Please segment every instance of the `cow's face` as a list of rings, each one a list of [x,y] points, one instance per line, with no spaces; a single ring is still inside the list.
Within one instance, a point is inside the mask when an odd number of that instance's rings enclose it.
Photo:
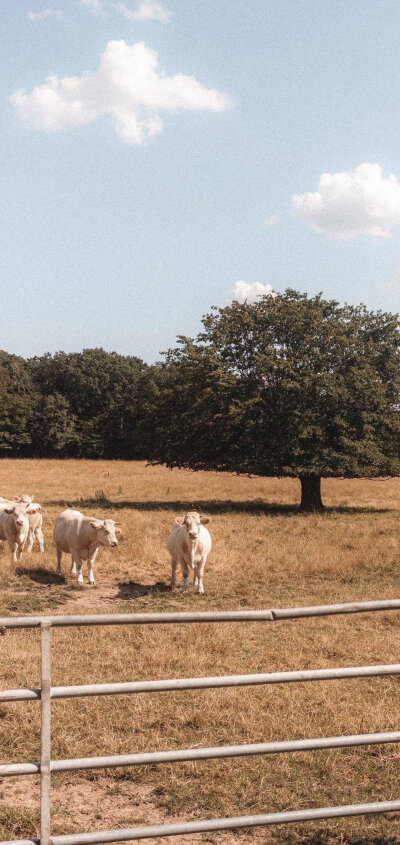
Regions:
[[[119,524],[110,519],[106,519],[104,520],[91,520],[90,525],[97,530],[97,540],[100,545],[108,547],[115,547],[119,544],[116,535],[121,533],[121,530],[116,526]]]
[[[26,534],[29,527],[28,519],[27,518],[27,514],[29,511],[24,505],[21,504],[17,505],[11,506],[5,509],[6,513],[11,515],[14,522],[17,537],[20,542]]]
[[[174,521],[179,525],[184,526],[186,530],[188,539],[193,542],[197,540],[199,532],[200,525],[207,524],[211,521],[209,517],[204,516],[194,511],[188,513],[183,517],[177,517]]]

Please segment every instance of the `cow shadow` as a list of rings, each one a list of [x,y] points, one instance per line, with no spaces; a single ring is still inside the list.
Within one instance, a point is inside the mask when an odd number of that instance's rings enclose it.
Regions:
[[[15,570],[15,574],[19,576],[26,576],[33,582],[44,585],[60,585],[66,583],[66,578],[63,576],[42,567],[31,568],[19,566]]]
[[[151,595],[152,596],[157,596],[163,593],[170,592],[171,590],[170,585],[165,583],[166,582],[159,581],[154,584],[142,584],[131,580],[127,582],[120,582],[118,585],[118,592],[114,599],[124,600],[128,600],[140,598]]]
[[[265,514],[271,516],[300,516],[308,517],[310,513],[300,511],[298,504],[287,504],[268,502],[259,499],[239,501],[227,499],[221,500],[161,500],[141,501],[131,500],[115,501],[105,498],[100,499],[95,497],[70,501],[61,500],[47,501],[47,505],[52,506],[76,508],[88,508],[117,511],[123,509],[128,509],[148,512],[157,511],[169,511],[173,513],[184,513],[190,510],[195,510],[215,515],[233,513]],[[335,506],[325,506],[323,513],[328,514],[365,514],[390,513],[392,509],[387,507],[339,505]]]

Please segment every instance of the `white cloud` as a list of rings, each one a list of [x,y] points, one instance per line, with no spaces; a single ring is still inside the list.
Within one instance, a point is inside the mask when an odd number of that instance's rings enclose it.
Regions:
[[[243,304],[246,301],[250,303],[263,296],[270,296],[274,297],[277,295],[273,288],[270,284],[257,281],[253,282],[248,282],[243,280],[239,280],[235,282],[231,291],[231,296],[232,300],[236,300]]]
[[[94,13],[92,14],[103,16],[110,12],[116,12],[123,16],[126,20],[145,23],[151,21],[157,21],[168,22],[172,16],[172,12],[156,0],[142,0],[136,8],[132,8],[122,0],[80,0],[80,4]]]
[[[64,19],[64,14],[62,10],[54,9],[47,8],[40,12],[36,12],[28,11],[27,15],[30,20],[34,22],[38,21],[42,21],[46,19],[51,17],[59,19]]]
[[[105,4],[104,0],[80,0],[81,5],[88,9],[96,14],[102,13],[104,9],[106,4]]]
[[[123,15],[126,19],[141,22],[145,22],[157,20],[158,21],[168,22],[172,16],[172,12],[166,8],[160,3],[155,0],[143,0],[135,10],[130,9],[125,3],[118,0],[115,3],[115,7],[119,13]]]
[[[317,192],[292,196],[292,209],[295,215],[311,225],[314,230],[336,239],[348,239],[364,233],[377,237],[388,237],[392,226],[400,223],[400,184],[395,176],[391,175],[386,178],[382,177],[382,168],[377,164],[363,163],[353,171],[333,173],[325,173],[321,175]]]
[[[147,48],[143,42],[129,45],[123,40],[109,41],[104,52],[101,56],[99,69],[94,72],[86,71],[81,76],[59,77],[53,74],[48,77],[44,84],[35,87],[31,93],[24,89],[17,90],[10,98],[22,123],[41,131],[56,132],[66,127],[86,124],[104,115],[111,115],[114,121],[117,134],[126,143],[140,144],[162,132],[163,122],[158,112],[181,110],[222,112],[232,107],[229,96],[215,89],[208,89],[194,78],[180,73],[170,76],[159,70],[157,53]]]
[[[264,226],[268,228],[272,227],[278,223],[282,215],[281,211],[276,211],[276,212],[269,216],[264,222]]]

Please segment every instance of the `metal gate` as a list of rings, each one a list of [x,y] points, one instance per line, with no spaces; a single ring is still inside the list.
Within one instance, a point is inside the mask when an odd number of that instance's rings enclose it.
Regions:
[[[41,819],[40,838],[4,842],[0,845],[51,845],[91,845],[97,843],[159,838],[168,836],[350,816],[400,811],[400,800],[310,809],[122,829],[51,837],[50,789],[52,772],[176,762],[324,749],[400,742],[400,732],[369,734],[191,749],[75,759],[51,760],[51,699],[58,698],[126,694],[173,690],[199,689],[300,682],[336,679],[400,675],[400,664],[366,666],[225,676],[51,687],[51,627],[212,623],[231,622],[272,622],[282,620],[363,612],[400,610],[400,599],[297,608],[218,612],[122,614],[81,616],[17,617],[0,619],[0,629],[41,628],[41,688],[0,691],[0,702],[41,700],[41,762],[0,765],[0,777],[39,774],[41,782]]]

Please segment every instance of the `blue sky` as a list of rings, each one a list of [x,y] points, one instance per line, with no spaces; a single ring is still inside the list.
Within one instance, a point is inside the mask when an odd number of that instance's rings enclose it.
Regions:
[[[177,334],[195,335],[211,305],[225,306],[235,296],[253,298],[259,291],[294,289],[391,311],[400,309],[400,162],[398,81],[400,77],[400,0],[187,0],[19,0],[2,6],[2,26],[0,119],[2,143],[0,275],[3,303],[0,315],[0,347],[25,356],[94,346],[140,356],[149,363],[159,359],[160,351],[174,345]]]

